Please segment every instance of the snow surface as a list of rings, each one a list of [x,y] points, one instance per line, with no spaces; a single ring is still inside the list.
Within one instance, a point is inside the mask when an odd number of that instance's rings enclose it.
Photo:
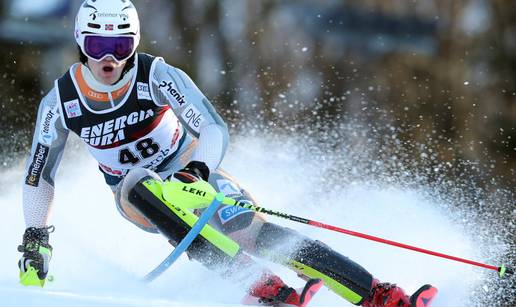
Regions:
[[[16,263],[20,255],[16,250],[24,229],[21,201],[22,162],[17,166],[2,171],[0,202],[3,221],[0,225],[0,240],[2,247],[0,266],[0,306],[238,306],[244,290],[183,256],[162,276],[150,285],[138,281],[170,252],[168,242],[158,235],[147,234],[126,221],[117,213],[111,194],[93,160],[81,149],[69,146],[58,174],[56,196],[51,222],[57,229],[51,236],[54,253],[50,273],[55,279],[43,289],[21,287],[18,283],[18,271]],[[313,183],[311,171],[320,167],[323,161],[309,160],[292,155],[281,146],[272,149],[266,147],[267,140],[255,138],[240,138],[233,145],[223,164],[257,199],[262,206],[354,230],[474,260],[482,261],[474,251],[480,249],[451,220],[451,213],[444,210],[437,204],[422,197],[420,191],[409,191],[390,186],[373,188],[357,184],[329,191],[322,189],[311,190]],[[440,289],[433,306],[464,306],[469,299],[470,289],[481,281],[481,269],[458,263],[275,218],[269,218],[274,222],[299,230],[305,234],[323,241],[362,265],[383,281],[395,282],[410,293],[425,283],[431,283]],[[322,289],[315,297],[311,306],[353,306],[326,289]],[[299,287],[303,283],[294,273],[277,265],[269,266],[292,286]]]

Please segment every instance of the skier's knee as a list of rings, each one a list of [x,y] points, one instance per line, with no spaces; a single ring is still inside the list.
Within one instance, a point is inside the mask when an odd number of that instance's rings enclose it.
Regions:
[[[129,193],[139,180],[147,176],[151,176],[157,180],[161,180],[157,174],[147,169],[139,168],[130,171],[118,185],[115,194],[115,200],[119,213],[126,219],[145,231],[153,233],[158,233],[157,228],[131,204],[128,197]]]

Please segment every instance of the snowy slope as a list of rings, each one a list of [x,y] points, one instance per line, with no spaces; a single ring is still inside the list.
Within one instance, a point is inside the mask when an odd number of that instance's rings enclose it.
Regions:
[[[54,247],[54,257],[51,263],[51,273],[56,279],[43,289],[24,288],[17,284],[17,246],[20,242],[24,228],[20,194],[22,173],[21,165],[2,171],[0,208],[3,213],[3,221],[0,225],[0,241],[3,247],[0,262],[0,306],[237,306],[245,291],[183,256],[167,273],[149,286],[138,281],[170,252],[169,245],[160,236],[144,233],[118,215],[111,194],[95,164],[83,151],[69,147],[58,174],[56,197],[51,223],[56,226],[56,232],[51,235],[51,243]],[[321,166],[324,162],[301,159],[280,148],[265,151],[265,139],[241,139],[235,143],[222,166],[231,173],[256,197],[262,206],[291,213],[346,228],[475,260],[482,261],[474,251],[480,249],[450,220],[450,214],[437,204],[423,198],[417,190],[406,191],[390,186],[372,188],[359,184],[336,188],[312,189],[314,183],[310,172]],[[411,292],[424,283],[433,283],[440,291],[434,306],[462,306],[469,300],[469,289],[483,279],[481,269],[368,241],[282,220],[271,218],[271,220],[298,230],[314,238],[320,239],[365,267],[381,280],[394,282]],[[324,288],[314,299],[312,306],[353,306]],[[270,266],[293,286],[301,286],[302,282],[291,272],[275,265]]]

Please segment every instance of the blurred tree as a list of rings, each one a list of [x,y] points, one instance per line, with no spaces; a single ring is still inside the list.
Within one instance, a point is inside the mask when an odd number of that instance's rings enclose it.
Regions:
[[[463,160],[478,164],[508,187],[515,187],[516,110],[515,101],[516,40],[515,7],[509,0],[433,1],[385,1],[377,0],[357,1],[281,1],[199,0],[193,1],[135,0],[136,5],[146,9],[141,11],[143,34],[142,50],[165,56],[168,62],[186,70],[239,132],[246,124],[280,131],[301,130],[302,134],[323,136],[343,122],[363,122],[375,133],[395,134],[401,140],[393,151],[406,154],[407,159],[432,164],[447,162],[453,166],[450,175],[456,175],[464,170]],[[76,52],[71,33],[71,16],[58,23],[63,32],[52,38],[60,42],[50,52],[47,46],[23,37],[1,41],[3,75],[0,81],[1,101],[2,139],[16,140],[17,147],[27,148],[32,126],[27,124],[34,115],[38,100],[64,68],[72,63]],[[1,24],[12,17],[4,15]],[[66,50],[63,54],[61,43],[66,43]],[[5,27],[0,27],[0,34],[5,33]]]
[[[171,64],[185,70],[214,103],[236,133],[268,131],[281,134],[296,133],[331,150],[351,142],[366,144],[379,160],[392,169],[410,169],[423,172],[429,181],[440,184],[445,177],[472,183],[471,189],[481,186],[487,189],[505,188],[512,193],[516,187],[516,9],[513,0],[427,0],[423,1],[347,0],[286,0],[282,1],[224,0],[134,0],[142,21],[142,42],[140,50],[163,56]],[[15,161],[28,150],[39,99],[48,91],[53,81],[76,60],[77,50],[72,34],[74,11],[80,1],[63,2],[70,12],[67,17],[61,17],[65,11],[60,5],[48,25],[41,19],[9,15],[5,8],[11,1],[0,1],[0,138],[3,150],[0,163]],[[488,198],[484,200],[504,223],[502,229],[515,229],[508,216],[513,216],[514,195],[510,194],[501,206]],[[345,126],[353,126],[355,138],[349,138]],[[484,202],[475,200],[463,205],[482,207]],[[349,152],[359,160],[361,152]]]

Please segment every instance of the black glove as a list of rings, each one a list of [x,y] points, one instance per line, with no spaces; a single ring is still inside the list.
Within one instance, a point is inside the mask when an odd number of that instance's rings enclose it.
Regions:
[[[23,238],[22,245],[18,246],[18,251],[24,253],[18,263],[20,271],[20,283],[27,286],[32,285],[43,287],[46,280],[49,267],[49,263],[52,255],[52,247],[49,243],[49,233],[54,232],[54,226],[51,226],[43,228],[37,228],[31,227],[26,229]]]
[[[184,183],[191,183],[196,181],[201,180],[207,181],[209,177],[210,171],[208,167],[204,162],[196,161],[190,161],[184,168],[173,174],[173,177]]]

